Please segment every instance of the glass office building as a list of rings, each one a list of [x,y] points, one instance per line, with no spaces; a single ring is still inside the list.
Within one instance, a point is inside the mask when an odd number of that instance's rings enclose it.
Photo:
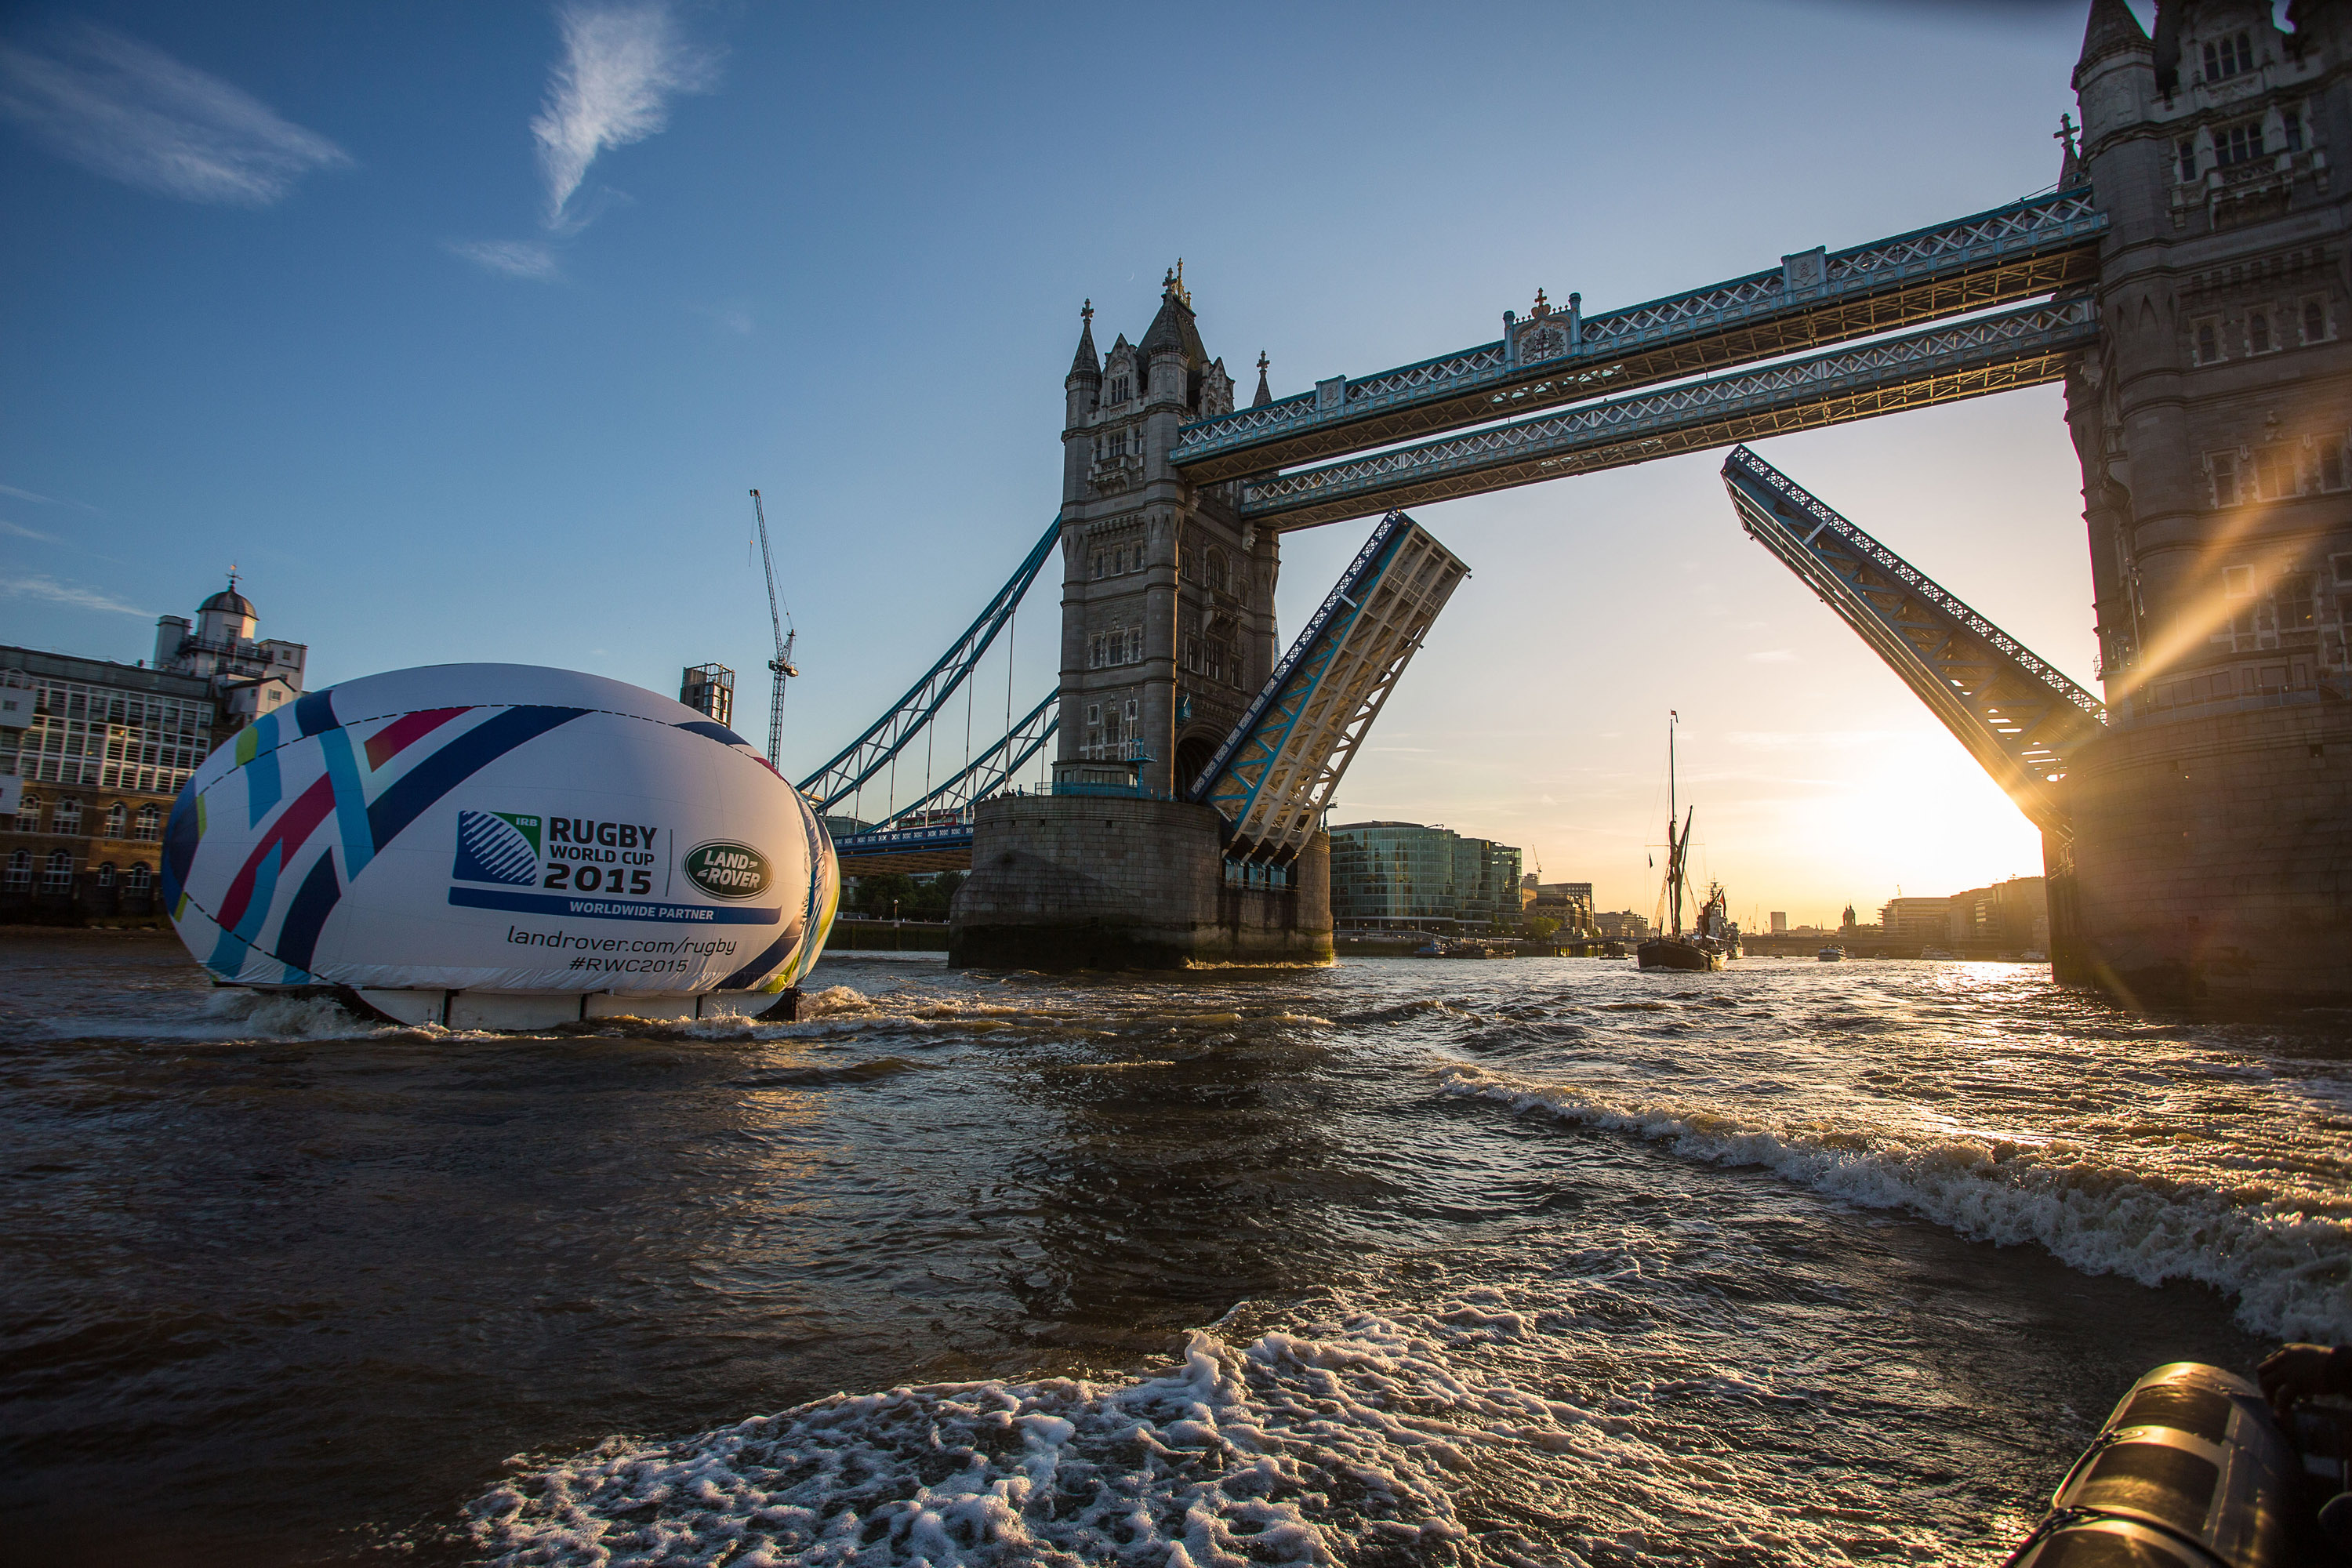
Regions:
[[[1336,926],[1344,929],[1426,930],[1434,932],[1485,931],[1497,922],[1515,925],[1519,916],[1520,849],[1487,840],[1463,837],[1442,826],[1374,821],[1330,827],[1332,908]]]

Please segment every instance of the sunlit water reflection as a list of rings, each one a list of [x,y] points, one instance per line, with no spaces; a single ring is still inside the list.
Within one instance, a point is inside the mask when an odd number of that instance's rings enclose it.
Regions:
[[[1147,980],[948,973],[935,963],[828,959],[812,1018],[795,1026],[610,1026],[518,1039],[369,1029],[328,1006],[213,994],[167,942],[58,938],[8,942],[0,1352],[11,1551],[45,1563],[341,1561],[391,1546],[407,1562],[964,1562],[1658,1563],[1996,1560],[2131,1377],[2167,1358],[2247,1365],[2277,1335],[2352,1336],[2352,1072],[2339,1016],[2262,1029],[2128,1018],[2013,965],[1748,961],[1717,976],[1643,975],[1626,963],[1359,961],[1308,974]]]

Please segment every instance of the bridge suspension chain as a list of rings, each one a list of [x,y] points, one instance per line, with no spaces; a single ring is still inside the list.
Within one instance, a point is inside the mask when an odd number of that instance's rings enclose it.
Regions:
[[[877,822],[868,832],[891,832],[896,825],[915,824],[950,813],[967,814],[970,808],[1007,786],[1057,731],[1059,692],[1057,685],[968,765],[921,796]]]
[[[865,784],[893,767],[901,751],[929,726],[951,696],[971,675],[1036,578],[1058,541],[1062,520],[1057,516],[973,623],[891,709],[842,751],[799,783],[798,788],[822,813],[856,795]],[[904,816],[892,801],[892,816]]]

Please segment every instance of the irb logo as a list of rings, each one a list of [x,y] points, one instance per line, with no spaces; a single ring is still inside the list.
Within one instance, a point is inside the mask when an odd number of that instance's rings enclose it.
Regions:
[[[535,816],[461,811],[458,816],[454,879],[534,887],[540,879],[541,818]]]

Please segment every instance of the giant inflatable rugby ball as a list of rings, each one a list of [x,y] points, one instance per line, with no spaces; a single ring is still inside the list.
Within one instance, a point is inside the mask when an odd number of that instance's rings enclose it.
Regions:
[[[165,835],[163,890],[182,941],[215,976],[247,986],[341,984],[404,1020],[529,1025],[612,1013],[694,1016],[708,993],[779,994],[816,962],[836,907],[839,879],[830,839],[816,814],[749,743],[693,709],[638,688],[586,674],[517,665],[446,665],[388,672],[310,694],[255,722],[205,760],[178,797]]]

